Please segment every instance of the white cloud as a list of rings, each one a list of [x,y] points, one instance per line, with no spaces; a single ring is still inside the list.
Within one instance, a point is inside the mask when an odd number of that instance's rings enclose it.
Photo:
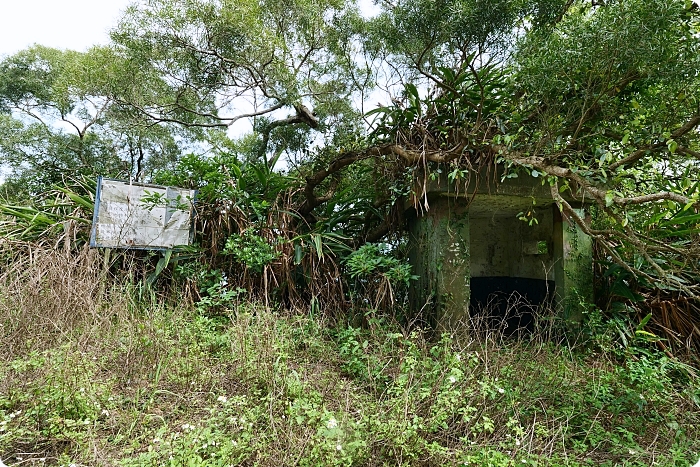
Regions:
[[[108,31],[117,24],[118,19],[126,7],[134,1],[131,0],[0,0],[0,55],[9,55],[36,43],[56,48],[80,50],[85,50],[92,45],[108,42]]]

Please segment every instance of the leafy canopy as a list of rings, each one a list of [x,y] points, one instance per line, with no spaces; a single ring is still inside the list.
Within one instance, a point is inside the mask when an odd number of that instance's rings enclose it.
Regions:
[[[700,86],[698,7],[687,0],[498,0],[399,0],[378,4],[379,14],[363,18],[357,3],[347,0],[145,0],[129,8],[112,35],[113,44],[81,54],[36,47],[7,58],[0,65],[0,100],[4,162],[15,166],[9,184],[31,169],[33,177],[82,167],[103,171],[126,160],[130,174],[144,173],[145,160],[161,160],[159,177],[164,180],[183,146],[195,152],[174,169],[180,179],[187,167],[221,167],[216,186],[227,186],[216,203],[258,209],[253,218],[284,223],[284,228],[301,236],[328,234],[353,247],[386,239],[401,243],[407,198],[420,199],[422,179],[441,172],[461,181],[486,166],[502,165],[508,177],[525,173],[543,180],[564,213],[601,244],[604,260],[647,285],[692,296],[698,295],[699,164]],[[579,217],[570,200],[591,201],[597,213],[593,223]],[[229,164],[198,164],[208,158]],[[237,203],[245,196],[257,203]]]

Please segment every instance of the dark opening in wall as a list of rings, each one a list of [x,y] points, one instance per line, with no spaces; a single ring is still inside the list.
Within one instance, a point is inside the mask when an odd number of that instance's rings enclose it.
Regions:
[[[530,333],[534,331],[535,315],[544,306],[550,305],[555,293],[555,282],[550,280],[510,277],[471,277],[470,282],[470,316],[479,323],[483,323],[488,329],[502,330],[505,335],[513,335],[517,333]]]

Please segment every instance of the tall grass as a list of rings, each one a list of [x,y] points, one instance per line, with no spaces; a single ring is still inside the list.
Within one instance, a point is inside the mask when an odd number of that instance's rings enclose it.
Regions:
[[[124,308],[126,297],[116,294],[108,304],[100,295],[100,280],[109,280],[101,275],[101,261],[96,251],[85,249],[75,256],[64,255],[51,250],[25,244],[15,243],[14,248],[20,247],[24,251],[19,252],[15,248],[15,256],[0,276],[0,317],[3,327],[3,346],[7,350],[0,355],[1,360],[8,361],[32,351],[41,352],[59,343],[79,338],[84,339],[91,337],[83,333],[95,329],[109,329],[112,322],[108,317],[113,313]]]
[[[439,335],[414,327],[409,330],[376,313],[367,313],[365,327],[342,324],[342,310],[331,310],[334,325],[323,321],[323,309],[282,310],[247,301],[210,315],[176,293],[163,298],[128,277],[111,277],[99,253],[86,249],[73,258],[52,250],[33,249],[10,264],[0,277],[0,362],[0,458],[8,465],[170,466],[287,465],[381,465],[566,466],[607,465],[688,467],[700,456],[699,414],[700,387],[691,367],[649,347],[609,348],[594,339],[574,347],[547,321],[528,337],[509,338],[474,321]]]

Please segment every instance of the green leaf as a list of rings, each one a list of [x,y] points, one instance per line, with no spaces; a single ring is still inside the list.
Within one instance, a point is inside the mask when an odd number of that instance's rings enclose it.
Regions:
[[[312,234],[311,237],[314,243],[316,252],[319,259],[323,256],[321,235],[317,234]]]
[[[240,179],[240,178],[242,174],[241,168],[236,164],[232,164],[228,167],[232,172],[236,179]]]
[[[389,108],[384,106],[380,106],[365,113],[365,116],[368,116],[381,113],[385,113],[389,111],[390,110]]]
[[[640,330],[644,328],[650,320],[653,314],[649,313],[642,319],[637,327],[638,330]]]
[[[610,207],[614,202],[615,195],[614,192],[610,191],[608,191],[607,193],[606,191],[605,199],[606,207]]]
[[[303,258],[303,250],[300,244],[298,244],[294,246],[295,251],[294,264],[297,265],[301,264],[301,262]]]
[[[94,204],[91,200],[81,196],[77,194],[71,190],[67,188],[57,186],[54,188],[64,193],[70,199],[77,204],[91,211],[94,209]]]
[[[159,259],[154,272],[148,276],[147,283],[149,286],[154,284],[156,280],[169,263],[172,256],[173,250],[169,249],[165,251],[163,257]]]
[[[678,146],[678,144],[675,140],[671,139],[670,138],[667,142],[667,146],[669,151],[673,154],[676,150]]]
[[[406,88],[407,92],[411,95],[417,100],[419,99],[419,94],[417,89],[415,85],[411,83],[406,83]]]
[[[269,181],[268,175],[269,173],[266,166],[264,169],[256,165],[251,165],[251,167],[256,177],[262,186],[267,186],[267,185]]]

